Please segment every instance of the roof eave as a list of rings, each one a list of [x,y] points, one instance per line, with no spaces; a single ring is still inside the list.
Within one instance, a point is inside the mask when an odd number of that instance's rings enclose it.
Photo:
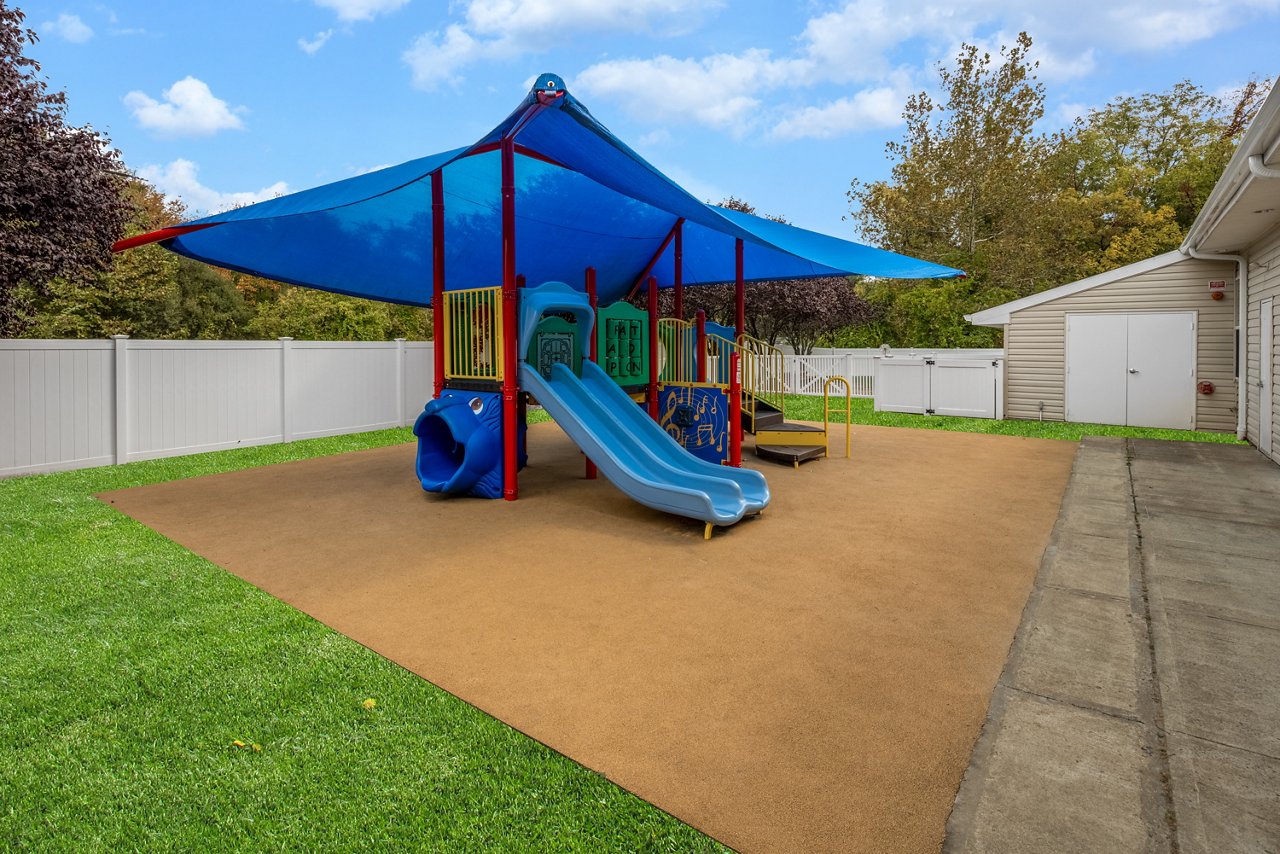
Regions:
[[[1197,249],[1212,237],[1213,232],[1232,209],[1235,200],[1253,178],[1248,159],[1254,155],[1269,156],[1280,143],[1280,85],[1273,88],[1257,114],[1190,228],[1181,246],[1182,250]]]
[[[1115,282],[1133,276],[1157,270],[1188,259],[1179,249],[1116,268],[1112,270],[1072,282],[965,316],[966,320],[975,325],[990,326],[1002,326],[1008,324],[1013,313],[1067,296]]]

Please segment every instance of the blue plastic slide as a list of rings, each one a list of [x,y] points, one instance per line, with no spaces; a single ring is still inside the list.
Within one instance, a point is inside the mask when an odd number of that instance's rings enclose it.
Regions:
[[[564,363],[553,364],[550,381],[526,364],[522,364],[520,381],[610,481],[631,498],[652,508],[720,525],[732,525],[745,515],[762,511],[770,499],[766,479],[757,472],[713,465],[688,453],[640,409],[595,363],[583,362],[583,381]]]

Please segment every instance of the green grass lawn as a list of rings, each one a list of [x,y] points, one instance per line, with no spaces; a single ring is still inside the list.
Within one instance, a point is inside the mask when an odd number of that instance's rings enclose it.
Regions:
[[[408,430],[395,430],[0,481],[0,850],[302,850],[406,847],[417,850],[592,851],[721,850],[711,840],[641,800],[95,500],[94,492],[407,441]]]
[[[1152,428],[1134,428],[1117,426],[1044,421],[999,420],[920,415],[874,411],[871,399],[853,399],[853,423],[870,425],[945,430],[1079,441],[1083,436],[1104,436],[1227,443],[1239,443],[1234,434]],[[785,398],[787,419],[823,421],[823,398],[789,395]],[[842,422],[844,416],[832,416]],[[833,405],[843,406],[842,400]]]

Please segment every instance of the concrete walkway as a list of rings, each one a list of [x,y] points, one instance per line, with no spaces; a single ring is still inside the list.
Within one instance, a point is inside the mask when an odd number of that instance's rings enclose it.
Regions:
[[[948,824],[944,850],[955,852],[1076,852],[1083,851],[1280,852],[1280,469],[1250,447],[1095,438],[1082,441],[1057,525]]]

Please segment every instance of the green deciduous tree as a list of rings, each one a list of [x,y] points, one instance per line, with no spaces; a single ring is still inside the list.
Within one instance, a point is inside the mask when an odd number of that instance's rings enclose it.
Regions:
[[[431,337],[430,315],[427,310],[362,299],[321,291],[283,285],[274,299],[259,302],[246,328],[251,337],[268,338],[287,336],[304,340],[386,340],[398,337],[421,341]]]
[[[963,45],[953,68],[939,68],[941,102],[924,91],[909,97],[903,115],[907,127],[903,140],[887,144],[887,154],[894,162],[890,180],[868,183],[854,181],[849,192],[854,218],[865,238],[878,245],[966,270],[975,280],[1014,290],[1024,287],[1029,272],[1026,245],[1041,240],[1035,216],[1029,215],[1051,192],[1043,183],[1040,165],[1046,154],[1044,141],[1036,134],[1035,124],[1043,115],[1044,91],[1034,76],[1035,64],[1027,58],[1032,41],[1025,33],[996,58],[972,45]]]
[[[49,338],[95,338],[124,333],[136,338],[237,338],[251,314],[229,277],[203,264],[173,254],[154,244],[126,251],[115,257],[114,267],[83,280],[61,278],[51,281],[43,292],[28,294],[35,309],[26,336]],[[122,197],[130,212],[126,234],[139,234],[171,225],[183,219],[184,209],[142,181],[132,180],[124,188]]]
[[[49,294],[53,281],[79,281],[110,266],[110,245],[121,236],[128,209],[121,196],[122,169],[117,152],[110,148],[109,141],[90,127],[72,127],[66,123],[66,95],[48,90],[37,62],[23,54],[37,40],[34,32],[23,25],[24,13],[0,1],[0,335],[15,335],[31,323],[31,298]]]
[[[785,341],[799,352],[808,354],[821,336],[851,325],[866,322],[872,315],[871,306],[856,292],[853,281],[843,277],[748,283],[745,287],[745,332],[774,346]],[[689,288],[685,290],[686,320],[699,309],[705,311],[709,319],[727,326],[734,326],[736,310],[734,284]],[[732,196],[720,203],[722,207],[754,215],[756,208],[745,201]],[[674,309],[673,292],[665,289],[660,296],[660,312],[669,317]],[[765,216],[773,221],[786,223],[786,219],[779,216]],[[637,295],[640,300],[646,299],[642,293]]]
[[[1044,112],[1044,87],[1036,81],[1031,38],[1024,33],[996,57],[964,44],[951,67],[939,68],[939,100],[923,92],[909,98],[904,112],[905,138],[886,146],[894,167],[888,180],[869,183],[853,182],[849,194],[852,215],[866,237],[880,246],[967,270],[968,284],[869,282],[860,288],[878,314],[876,323],[831,339],[866,345],[942,346],[999,342],[998,331],[968,329],[962,315],[1177,248],[1268,90],[1269,81],[1252,82],[1224,100],[1186,81],[1163,93],[1120,97],[1055,134],[1043,135],[1035,129]]]

